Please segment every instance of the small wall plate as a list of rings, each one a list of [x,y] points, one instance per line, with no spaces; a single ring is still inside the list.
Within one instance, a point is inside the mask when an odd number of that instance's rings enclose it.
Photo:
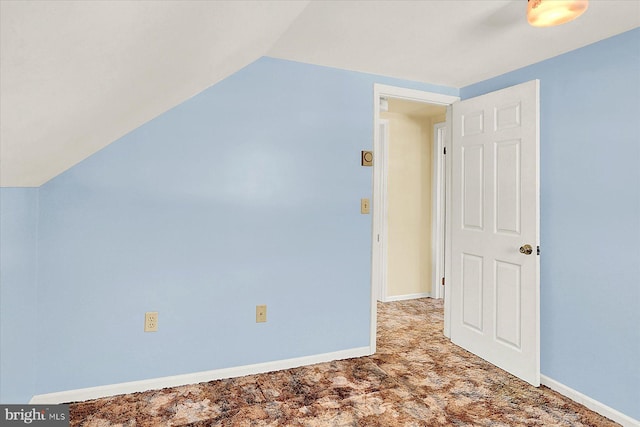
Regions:
[[[371,151],[361,151],[361,165],[364,166],[372,166],[373,164],[373,152]]]

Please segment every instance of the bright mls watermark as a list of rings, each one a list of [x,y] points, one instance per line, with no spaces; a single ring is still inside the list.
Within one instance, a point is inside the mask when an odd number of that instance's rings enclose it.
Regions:
[[[0,405],[0,426],[11,426],[30,425],[44,427],[67,427],[70,425],[69,418],[69,405],[62,404],[60,405],[17,405]]]

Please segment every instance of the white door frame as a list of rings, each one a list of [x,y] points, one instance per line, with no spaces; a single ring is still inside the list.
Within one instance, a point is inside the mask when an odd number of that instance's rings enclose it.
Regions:
[[[380,98],[393,98],[447,106],[447,126],[450,126],[450,105],[460,100],[460,97],[379,84],[374,84],[373,108],[374,112],[373,128],[374,164],[373,173],[379,175],[373,180],[377,183],[381,173],[380,168],[376,168],[376,157],[384,155],[382,151],[375,149],[380,147]],[[386,260],[386,238],[381,245],[375,245],[379,224],[385,218],[379,218],[376,207],[381,195],[376,196],[376,190],[374,186],[372,201],[373,210],[372,229],[372,252],[371,293],[370,351],[372,355],[376,350],[377,318],[377,303],[380,283],[384,283],[379,275],[383,269],[373,265],[384,256]],[[445,333],[447,337],[449,323],[447,318],[448,308],[447,303],[449,299],[445,297]],[[446,242],[450,238],[450,234],[446,231],[445,236]],[[448,190],[446,196],[448,206],[449,197]],[[446,171],[450,171],[450,167],[446,167]],[[437,226],[442,227],[443,223]],[[379,277],[374,277],[375,273]],[[382,254],[378,252],[382,250]]]
[[[444,269],[445,263],[444,251],[446,247],[444,228],[446,215],[445,203],[446,185],[446,180],[445,176],[446,168],[446,160],[444,152],[446,146],[447,128],[447,122],[442,122],[433,124],[433,172],[432,193],[433,197],[432,204],[432,230],[433,234],[432,245],[433,262],[432,297],[438,299],[444,298],[445,288],[442,283],[445,273]]]
[[[372,272],[373,289],[377,291],[376,299],[379,301],[386,301],[387,289],[387,250],[388,246],[387,239],[387,222],[388,208],[386,196],[387,195],[388,159],[389,125],[389,121],[380,119],[379,122],[379,128],[380,132],[379,136],[374,142],[374,153],[380,153],[376,157],[374,162],[373,185],[374,186],[373,195],[375,202],[373,205],[374,213],[372,219],[373,227],[372,254],[377,257],[372,262]]]

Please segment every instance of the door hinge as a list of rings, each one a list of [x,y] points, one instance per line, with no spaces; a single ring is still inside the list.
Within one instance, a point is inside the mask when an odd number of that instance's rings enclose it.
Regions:
[[[538,245],[536,251],[538,256],[539,254],[540,256],[540,246]]]
[[[446,278],[442,277],[442,281],[441,282],[442,286],[445,286],[445,279]]]
[[[380,242],[380,236],[381,235],[377,234],[377,242]]]
[[[446,155],[446,147],[444,147],[443,150],[443,154]]]

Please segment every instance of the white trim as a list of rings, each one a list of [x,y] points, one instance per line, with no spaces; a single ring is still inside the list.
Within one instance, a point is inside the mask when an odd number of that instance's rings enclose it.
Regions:
[[[432,282],[432,289],[431,293],[435,299],[440,299],[444,297],[444,291],[441,280],[444,276],[444,255],[443,251],[444,247],[444,216],[445,212],[444,207],[445,185],[445,169],[444,165],[445,157],[443,153],[447,126],[445,121],[438,123],[433,123],[433,151],[432,214],[432,230],[433,234],[432,243],[432,263],[433,267]]]
[[[450,185],[445,190],[445,251],[444,255],[445,259],[445,278],[451,278],[451,258],[452,256],[451,249],[451,190]],[[451,339],[451,304],[450,291],[451,283],[447,284],[445,279],[444,302],[444,322],[443,333],[445,337]],[[446,117],[447,131],[445,135],[445,147],[449,147],[449,151],[451,151],[450,147],[451,135],[453,134],[452,121],[452,107],[450,104],[447,108]],[[452,183],[452,178],[451,172],[452,166],[451,155],[445,155],[445,172],[446,176],[445,183]]]
[[[405,88],[379,84],[374,84],[374,95],[377,91],[378,96],[374,96],[377,107],[376,112],[379,117],[379,103],[378,99],[382,96],[389,96],[389,97],[415,101],[433,104],[448,105],[460,100],[459,96],[454,96]]]
[[[36,395],[30,400],[29,404],[54,404],[88,400],[117,395],[198,383],[275,371],[344,359],[361,357],[373,354],[369,347],[360,347],[347,350],[289,359],[215,370],[122,383],[52,393]]]
[[[374,142],[373,185],[373,209],[376,210],[372,219],[373,230],[372,257],[372,267],[373,269],[372,278],[377,284],[374,283],[374,288],[377,292],[376,296],[378,301],[385,301],[387,293],[387,271],[388,237],[386,225],[388,214],[388,208],[386,196],[387,192],[388,172],[389,124],[389,120],[380,120],[380,130],[383,137],[377,138]]]
[[[416,293],[412,294],[408,294],[392,296],[387,296],[384,301],[385,302],[389,302],[406,300],[422,298],[429,297],[431,297],[431,293]]]
[[[640,421],[637,420],[614,409],[567,386],[544,375],[540,375],[540,383],[575,401],[600,414],[620,424],[625,427],[640,427]]]
[[[82,401],[117,395],[198,383],[275,371],[337,360],[367,356],[373,354],[368,346],[336,352],[230,368],[137,381],[60,392],[36,395],[30,400],[29,404],[57,404],[67,402]],[[626,427],[640,427],[639,421],[542,374],[540,378],[542,384],[602,415]],[[394,301],[426,297],[430,294],[409,294],[390,297],[389,301]]]
[[[373,110],[374,114],[373,127],[373,147],[379,145],[380,109],[380,97],[389,97],[433,104],[447,105],[447,123],[450,123],[450,105],[460,100],[459,96],[453,96],[398,87],[379,84],[375,83],[373,93]],[[370,322],[370,346],[372,353],[375,353],[376,347],[377,321],[377,293],[376,284],[379,283],[373,276],[374,272],[374,267],[372,263],[370,290],[371,297]],[[445,289],[445,320],[448,312],[446,293]],[[373,226],[375,219],[372,219],[372,240],[375,236]],[[372,203],[372,207],[377,203],[374,197]],[[373,215],[376,216],[376,210],[373,208]],[[373,249],[372,251],[372,262],[373,260]]]

